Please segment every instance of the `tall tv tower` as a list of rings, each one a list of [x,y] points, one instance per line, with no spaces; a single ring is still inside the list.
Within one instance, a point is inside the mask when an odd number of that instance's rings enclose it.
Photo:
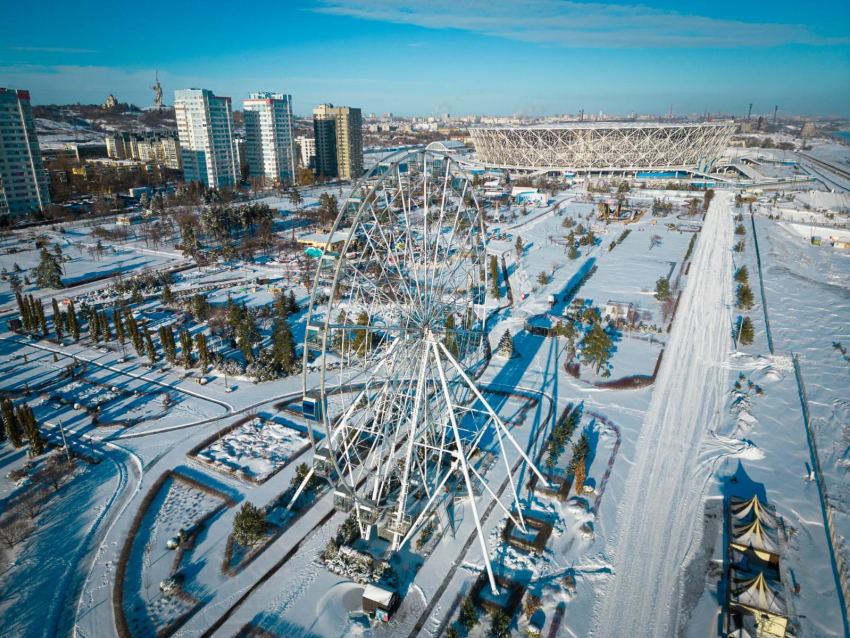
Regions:
[[[749,109],[747,119],[746,121],[749,122],[750,120],[753,104],[754,103],[750,103],[749,105]]]

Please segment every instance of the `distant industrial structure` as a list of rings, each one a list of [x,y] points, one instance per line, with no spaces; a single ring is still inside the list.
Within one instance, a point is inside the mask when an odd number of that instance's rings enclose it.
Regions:
[[[708,172],[727,146],[737,127],[734,122],[690,124],[666,123],[585,123],[545,126],[519,127],[473,127],[469,129],[480,162],[487,167],[523,171],[555,171],[575,174],[579,173],[638,174],[644,172]]]
[[[34,211],[42,211],[50,202],[48,182],[42,159],[33,116],[29,91],[0,88],[0,137],[4,142],[0,148],[0,216],[22,216]]]
[[[317,172],[327,177],[337,177],[341,179],[358,179],[363,173],[362,117],[360,108],[335,107],[331,104],[322,104],[313,111],[316,165]]]

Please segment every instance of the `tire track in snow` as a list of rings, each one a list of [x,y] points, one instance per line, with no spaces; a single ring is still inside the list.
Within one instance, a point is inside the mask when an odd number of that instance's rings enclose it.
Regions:
[[[608,589],[597,605],[596,637],[646,636],[673,637],[678,623],[681,569],[689,551],[701,532],[696,524],[702,508],[707,483],[704,474],[711,471],[711,464],[696,464],[704,459],[703,438],[720,423],[727,372],[725,364],[731,344],[728,314],[732,299],[731,256],[733,219],[730,205],[731,193],[718,193],[707,215],[691,269],[691,280],[683,295],[677,323],[671,337],[644,422],[618,514],[615,532],[606,550],[614,570]]]

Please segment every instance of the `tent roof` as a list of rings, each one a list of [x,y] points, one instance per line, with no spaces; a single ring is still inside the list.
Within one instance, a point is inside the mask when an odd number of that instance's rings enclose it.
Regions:
[[[775,508],[769,504],[763,503],[755,495],[749,499],[745,499],[733,496],[730,497],[730,508],[732,517],[739,520],[746,519],[751,516],[759,519],[770,527],[778,528],[779,522],[775,512]]]
[[[731,532],[731,542],[737,545],[765,551],[775,554],[780,554],[780,549],[778,539],[774,531],[762,523],[760,519],[756,518],[751,522],[738,525],[733,525]]]
[[[761,573],[756,576],[745,579],[735,579],[732,595],[733,601],[744,606],[773,614],[786,616],[787,612],[786,604],[783,596],[766,580]]]

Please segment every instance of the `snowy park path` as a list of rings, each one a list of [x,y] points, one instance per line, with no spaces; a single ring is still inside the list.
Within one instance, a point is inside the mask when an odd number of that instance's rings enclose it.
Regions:
[[[701,453],[704,438],[720,421],[728,373],[724,365],[731,346],[729,309],[732,302],[732,265],[733,221],[729,193],[717,193],[706,218],[666,354],[653,393],[617,517],[615,531],[606,551],[612,565],[612,579],[597,608],[597,625],[593,635],[600,638],[657,636],[667,638],[677,635],[680,599],[687,584],[682,582],[682,568],[691,547],[696,546],[701,527],[699,518],[710,465]]]

